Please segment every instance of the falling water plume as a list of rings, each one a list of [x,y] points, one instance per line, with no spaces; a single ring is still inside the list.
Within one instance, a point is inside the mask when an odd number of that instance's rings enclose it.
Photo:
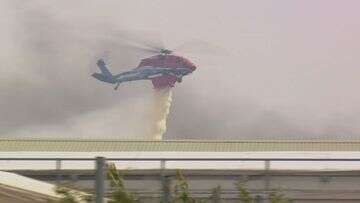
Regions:
[[[163,136],[166,131],[167,121],[168,113],[169,115],[172,99],[172,93],[170,88],[167,88],[163,89],[154,91],[154,120],[155,125],[153,127],[151,134],[155,140],[162,140]]]

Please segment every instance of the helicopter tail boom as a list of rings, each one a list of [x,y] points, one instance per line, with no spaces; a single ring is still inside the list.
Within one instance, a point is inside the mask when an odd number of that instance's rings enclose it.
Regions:
[[[97,79],[103,82],[112,83],[110,84],[115,84],[116,82],[114,79],[114,78],[103,75],[105,74],[97,73],[93,73],[92,76]]]

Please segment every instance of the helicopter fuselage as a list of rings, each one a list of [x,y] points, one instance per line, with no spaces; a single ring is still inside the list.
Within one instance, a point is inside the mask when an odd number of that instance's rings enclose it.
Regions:
[[[147,66],[149,67],[137,68],[135,69],[130,71],[124,72],[114,76],[115,83],[119,83],[128,81],[141,80],[147,80],[145,79],[151,80],[157,77],[166,76],[170,75],[175,77],[178,78],[178,83],[182,78],[182,77],[191,73],[192,72],[190,69],[186,68],[178,67],[180,68],[171,68],[155,67]]]
[[[155,89],[161,89],[167,87],[173,87],[176,82],[182,82],[182,77],[189,74],[195,70],[196,66],[186,59],[185,58],[173,55],[166,55],[162,54],[147,58],[142,60],[138,67],[132,70],[121,73],[116,75],[112,75],[106,66],[105,62],[101,58],[97,63],[97,64],[101,71],[101,73],[94,73],[92,76],[101,81],[113,84],[117,84],[115,88],[116,90],[120,83],[131,81],[140,80],[151,80],[153,84]]]

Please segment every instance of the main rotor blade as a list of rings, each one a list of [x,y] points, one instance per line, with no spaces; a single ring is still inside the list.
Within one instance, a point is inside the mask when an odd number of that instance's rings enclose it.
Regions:
[[[138,31],[136,32],[132,32],[117,30],[119,31],[114,31],[114,36],[123,42],[128,44],[130,46],[137,47],[137,48],[146,50],[153,53],[159,53],[161,49],[165,49],[164,48],[163,42],[159,34],[156,34],[148,32],[142,32]]]
[[[137,50],[140,54],[140,52],[145,53],[157,54],[159,53],[161,49],[156,48],[152,47],[146,46],[142,44],[137,43],[129,41],[125,41],[116,37],[117,38],[113,38],[112,40],[114,44],[117,44],[127,48],[130,50]]]
[[[220,56],[224,56],[229,55],[228,51],[221,47],[207,42],[203,41],[199,39],[192,39],[194,40],[187,41],[180,45],[176,48],[174,50],[175,52],[186,53],[193,54],[191,53],[202,54],[206,54]]]

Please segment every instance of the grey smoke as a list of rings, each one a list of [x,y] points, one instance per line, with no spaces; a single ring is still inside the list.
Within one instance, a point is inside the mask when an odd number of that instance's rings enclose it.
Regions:
[[[298,1],[279,4],[274,1],[259,3],[251,1],[220,1],[216,2],[200,1],[144,1],[140,2],[124,1],[32,1],[2,1],[0,8],[1,26],[0,42],[2,46],[0,53],[0,137],[93,138],[104,139],[127,138],[146,138],[152,124],[147,122],[152,110],[148,108],[152,101],[152,88],[150,82],[136,82],[124,85],[116,93],[110,86],[97,82],[89,76],[96,70],[95,63],[99,57],[105,57],[112,71],[119,72],[136,66],[141,58],[146,56],[128,47],[122,40],[122,31],[142,33],[142,29],[160,33],[171,48],[191,38],[198,38],[221,46],[230,51],[230,56],[209,56],[192,53],[185,56],[194,61],[200,67],[173,90],[173,99],[165,138],[171,139],[191,138],[196,139],[275,139],[359,138],[360,129],[360,95],[356,89],[360,86],[358,53],[359,43],[355,37],[360,33],[356,25],[358,17],[357,0],[341,4],[318,1],[312,4]],[[309,8],[306,18],[296,8]]]
[[[73,119],[81,115],[85,116],[94,112],[116,107],[120,109],[115,111],[114,122],[123,127],[126,134],[131,134],[126,128],[132,127],[136,131],[135,121],[129,123],[134,116],[144,117],[146,113],[130,116],[131,113],[137,113],[132,108],[140,108],[147,103],[136,105],[141,96],[146,98],[149,85],[140,85],[123,88],[118,92],[114,92],[111,87],[100,84],[90,77],[91,72],[96,71],[95,62],[100,57],[108,58],[113,71],[120,71],[124,68],[135,66],[139,57],[126,46],[113,42],[113,38],[108,39],[112,32],[105,28],[98,30],[101,26],[95,22],[90,26],[83,25],[79,27],[71,23],[71,19],[60,20],[52,8],[44,7],[39,3],[31,2],[11,2],[6,5],[14,14],[9,20],[13,23],[11,28],[12,40],[7,50],[13,51],[11,56],[4,58],[5,64],[2,65],[1,74],[7,76],[1,88],[0,112],[1,118],[0,133],[9,137],[16,137],[24,135],[37,137],[41,135],[50,137],[54,134],[65,137],[90,136],[85,133],[81,135],[77,132],[60,134],[61,132],[68,131],[76,124]],[[97,130],[84,121],[84,128],[90,132]],[[111,135],[124,136],[121,131],[114,128]],[[98,118],[94,117],[100,123],[105,121],[99,114]],[[108,133],[109,129],[104,129],[103,133]],[[55,129],[47,132],[43,129]],[[142,120],[137,118],[136,123]],[[12,73],[14,67],[16,72]]]

